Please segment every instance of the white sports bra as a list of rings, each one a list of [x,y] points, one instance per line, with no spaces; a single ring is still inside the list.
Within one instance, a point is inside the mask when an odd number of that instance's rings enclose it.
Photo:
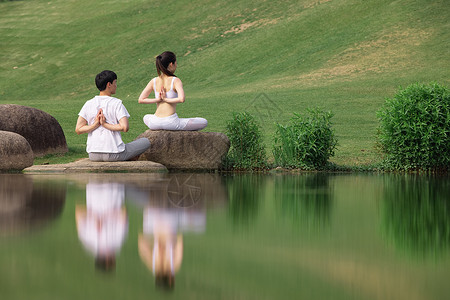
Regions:
[[[173,89],[173,86],[175,78],[174,76],[172,79],[170,90],[166,92],[166,97],[169,98],[177,98],[178,96],[177,91],[176,93]],[[155,98],[159,98],[159,95],[160,93],[156,91],[156,79],[159,77],[156,77],[153,79],[154,83]]]

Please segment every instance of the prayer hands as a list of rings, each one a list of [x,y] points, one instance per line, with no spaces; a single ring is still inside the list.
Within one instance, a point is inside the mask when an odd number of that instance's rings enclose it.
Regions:
[[[100,108],[96,116],[96,123],[97,121],[100,125],[104,125],[102,124],[106,123],[106,119],[103,113],[103,110],[101,109]]]
[[[162,87],[160,93],[160,98],[163,102],[165,100],[166,96],[166,91],[164,87]]]

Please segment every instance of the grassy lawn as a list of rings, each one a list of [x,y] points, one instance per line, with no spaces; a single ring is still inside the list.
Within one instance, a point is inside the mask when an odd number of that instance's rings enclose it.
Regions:
[[[255,115],[262,125],[267,149],[270,154],[275,122],[286,123],[294,112],[303,113],[307,107],[319,106],[334,113],[333,121],[339,143],[333,162],[344,165],[358,166],[377,162],[381,158],[375,147],[378,122],[375,114],[387,97],[391,97],[400,86],[404,87],[415,82],[438,82],[447,86],[450,82],[450,7],[446,0],[360,1],[353,0],[243,1],[234,0],[223,2],[204,0],[162,2],[143,0],[115,1],[62,0],[48,1],[0,1],[0,104],[12,103],[36,107],[53,115],[60,123],[65,133],[70,152],[64,156],[39,159],[34,163],[71,161],[88,155],[84,152],[86,135],[77,136],[74,131],[77,115],[84,102],[97,94],[94,82],[95,75],[103,69],[112,69],[119,75],[117,97],[123,100],[130,114],[130,131],[122,136],[127,143],[147,129],[142,120],[144,114],[154,112],[155,106],[136,103],[138,96],[149,80],[156,75],[153,57],[166,50],[174,51],[178,57],[177,75],[183,80],[187,98],[177,111],[181,117],[202,116],[209,120],[207,131],[223,132],[232,112],[246,110]]]

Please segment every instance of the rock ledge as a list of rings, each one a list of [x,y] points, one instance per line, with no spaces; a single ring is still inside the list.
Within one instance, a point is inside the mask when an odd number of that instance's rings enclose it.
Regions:
[[[135,173],[161,173],[167,172],[167,168],[161,164],[149,161],[134,161],[112,162],[93,162],[86,158],[71,163],[48,165],[37,165],[24,169],[24,173],[98,173],[119,172],[128,173],[126,172]]]

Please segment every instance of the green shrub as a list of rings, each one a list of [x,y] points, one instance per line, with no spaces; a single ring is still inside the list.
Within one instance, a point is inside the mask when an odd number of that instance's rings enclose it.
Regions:
[[[277,124],[274,140],[273,154],[277,165],[284,167],[294,168],[319,169],[327,165],[329,157],[333,156],[337,144],[337,140],[332,129],[330,120],[333,115],[331,112],[325,112],[317,108],[315,109],[309,109],[306,118],[296,113],[291,119],[289,124],[285,126]]]
[[[246,112],[240,113],[232,113],[232,120],[227,122],[226,133],[230,141],[230,149],[225,160],[224,165],[226,169],[259,169],[267,167],[267,161],[265,149],[262,140],[261,131],[253,116]]]
[[[377,113],[380,123],[378,134],[378,140],[385,157],[386,164],[389,168],[400,169],[447,169],[450,161],[450,96],[448,88],[433,83],[429,85],[417,84],[410,85],[405,89],[400,91],[391,99],[387,99],[384,105]]]

